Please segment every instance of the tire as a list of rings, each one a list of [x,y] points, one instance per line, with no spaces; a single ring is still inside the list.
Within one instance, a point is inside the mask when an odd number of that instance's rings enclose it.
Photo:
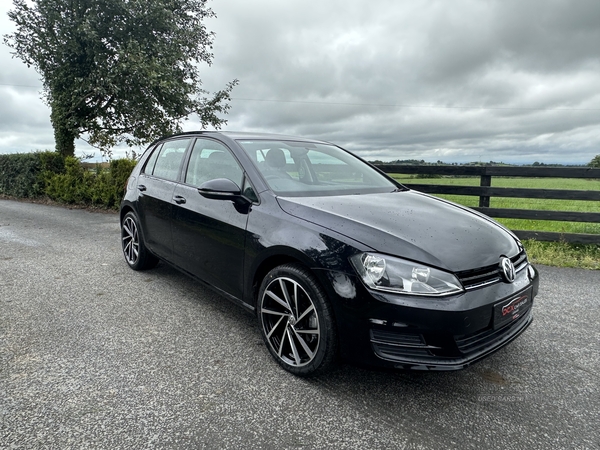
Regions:
[[[298,376],[312,376],[321,374],[332,368],[336,359],[337,351],[337,336],[331,307],[325,293],[314,276],[305,268],[297,264],[285,264],[270,271],[262,281],[258,296],[257,311],[262,337],[273,358],[286,370]]]
[[[159,262],[158,258],[151,253],[145,246],[138,220],[136,216],[133,212],[128,212],[123,219],[121,227],[121,236],[122,248],[125,259],[131,269],[138,271],[150,269],[156,266]]]

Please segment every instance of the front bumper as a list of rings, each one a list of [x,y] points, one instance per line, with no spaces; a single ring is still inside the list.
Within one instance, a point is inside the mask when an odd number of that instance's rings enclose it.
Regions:
[[[539,278],[537,271],[531,280],[524,269],[513,283],[498,283],[444,299],[436,299],[379,293],[368,289],[354,277],[345,277],[346,282],[352,283],[355,295],[340,297],[338,288],[334,284],[335,308],[341,353],[344,358],[355,362],[387,367],[417,370],[458,370],[478,361],[510,343],[525,331],[533,320],[532,310],[533,302],[538,290]],[[526,298],[524,307],[506,321],[498,319],[498,312],[508,304]],[[346,287],[343,292],[353,291]]]
[[[373,351],[377,357],[397,368],[419,370],[456,370],[464,368],[474,363],[505,346],[519,336],[534,320],[530,309],[526,314],[514,322],[498,330],[484,329],[470,336],[449,336],[443,340],[434,340],[436,345],[431,345],[431,337],[421,334],[387,333],[374,329],[370,329],[371,343]],[[406,345],[409,339],[412,345]]]

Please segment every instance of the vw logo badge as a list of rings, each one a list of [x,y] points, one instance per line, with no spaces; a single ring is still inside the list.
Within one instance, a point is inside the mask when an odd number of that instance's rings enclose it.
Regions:
[[[500,261],[500,265],[504,279],[508,282],[510,283],[514,282],[515,276],[515,269],[513,264],[511,260],[510,259],[506,257],[502,257]]]

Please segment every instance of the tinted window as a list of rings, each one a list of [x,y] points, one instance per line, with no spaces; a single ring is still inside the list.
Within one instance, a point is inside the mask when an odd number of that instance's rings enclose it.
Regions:
[[[334,195],[390,192],[400,187],[392,181],[350,153],[332,145],[306,142],[240,140],[239,143],[253,160],[271,189],[279,195],[302,196]]]
[[[243,174],[242,170],[228,148],[217,142],[207,139],[197,139],[191,154],[185,178],[185,183],[198,187],[206,181],[218,178],[226,178],[232,180],[239,186],[241,186]]]
[[[151,155],[146,164],[144,169],[144,173],[151,174],[152,174],[157,159],[160,152],[160,150],[161,146],[159,145],[153,150]]]
[[[152,175],[170,180],[176,180],[178,176],[180,166],[188,144],[191,139],[178,139],[170,141],[164,143],[157,158]]]

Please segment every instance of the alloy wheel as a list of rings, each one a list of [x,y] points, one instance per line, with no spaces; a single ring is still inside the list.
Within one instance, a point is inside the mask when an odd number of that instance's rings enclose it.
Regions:
[[[272,280],[265,289],[261,301],[260,313],[265,337],[275,354],[284,362],[293,367],[303,367],[310,363],[315,357],[319,348],[321,333],[317,311],[314,303],[307,291],[296,281],[287,277],[279,277]]]
[[[138,260],[140,248],[139,247],[139,235],[137,225],[131,216],[127,216],[124,221],[122,227],[122,244],[123,250],[126,260],[129,265],[135,265]]]

